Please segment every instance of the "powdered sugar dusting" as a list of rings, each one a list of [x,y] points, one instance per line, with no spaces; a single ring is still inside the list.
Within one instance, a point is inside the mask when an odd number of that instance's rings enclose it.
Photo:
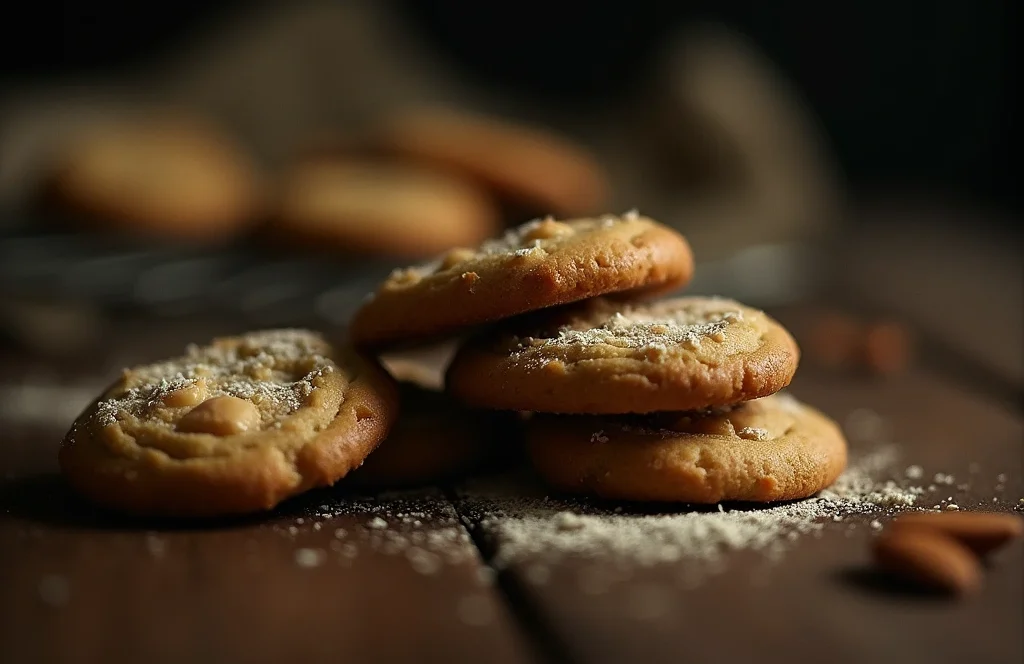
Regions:
[[[897,459],[893,448],[885,448],[859,459],[828,489],[806,500],[757,508],[745,506],[728,509],[722,504],[710,509],[669,513],[632,513],[602,508],[586,500],[570,501],[531,498],[509,499],[507,490],[495,494],[474,486],[465,489],[464,506],[496,544],[497,553],[493,563],[499,568],[527,561],[552,563],[567,557],[622,562],[641,567],[686,560],[690,570],[714,571],[730,552],[748,549],[762,553],[770,560],[778,558],[800,537],[819,534],[829,523],[863,520],[912,507],[923,490],[895,480],[878,479]]]
[[[705,339],[721,342],[728,327],[735,322],[742,321],[744,316],[740,305],[729,300],[713,298],[690,298],[666,308],[625,307],[620,311],[614,312],[607,320],[592,327],[580,329],[580,324],[567,324],[558,329],[555,335],[545,339],[525,338],[520,340],[519,348],[586,346],[601,344],[624,348],[665,351],[669,346],[681,346],[693,349],[698,348]]]
[[[126,414],[139,417],[152,413],[169,393],[201,384],[207,397],[232,396],[252,401],[263,414],[265,422],[283,417],[298,409],[313,390],[315,377],[335,370],[335,364],[325,356],[329,347],[319,335],[301,330],[269,330],[251,333],[237,339],[205,346],[189,345],[184,356],[167,361],[133,368],[126,374],[129,388],[124,393],[99,403],[94,416],[96,422],[103,426],[113,424]]]

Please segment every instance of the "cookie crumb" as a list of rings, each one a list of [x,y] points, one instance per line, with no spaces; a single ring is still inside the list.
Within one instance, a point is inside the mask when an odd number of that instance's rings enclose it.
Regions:
[[[342,528],[336,528],[334,531],[334,537],[337,539],[342,539],[347,536],[347,532]]]
[[[905,476],[910,479],[919,479],[923,477],[924,472],[922,467],[918,465],[911,465],[906,468],[905,472]]]
[[[324,561],[326,557],[326,552],[321,549],[307,548],[301,548],[296,551],[294,556],[296,564],[300,567],[305,568],[312,568],[319,567]]]
[[[579,530],[584,527],[584,523],[582,519],[572,512],[565,511],[557,514],[555,518],[559,530],[566,531]]]
[[[41,599],[44,603],[52,607],[61,607],[67,605],[70,599],[70,586],[68,581],[64,576],[50,574],[43,577],[38,584],[38,592]]]
[[[158,558],[162,557],[166,550],[166,542],[158,537],[154,534],[149,534],[146,538],[146,547],[151,556]]]
[[[432,575],[437,573],[441,567],[442,563],[441,559],[438,555],[417,547],[413,547],[406,552],[406,556],[414,570],[419,573],[425,575]]]
[[[603,430],[594,433],[591,437],[591,443],[607,443],[609,440],[608,436],[605,435]]]
[[[367,523],[367,527],[372,529],[379,530],[383,530],[388,528],[388,523],[382,517],[376,516]]]
[[[869,524],[871,528],[875,530],[879,530],[883,527],[881,522],[876,519],[877,520],[872,520]]]
[[[954,503],[948,503],[945,507],[944,509],[948,511],[957,511],[960,509],[958,505]]]

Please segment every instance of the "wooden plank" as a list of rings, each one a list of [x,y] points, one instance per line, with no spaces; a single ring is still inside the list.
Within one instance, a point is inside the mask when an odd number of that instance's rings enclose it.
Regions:
[[[467,486],[457,507],[479,524],[480,537],[490,542],[497,560],[506,559],[505,581],[545,623],[567,659],[582,662],[718,662],[867,661],[929,661],[1011,662],[1024,658],[1019,626],[1024,623],[1024,543],[1018,542],[1002,553],[987,572],[986,586],[980,596],[958,603],[881,589],[868,564],[868,542],[874,531],[891,517],[892,508],[823,523],[820,532],[799,535],[776,563],[762,552],[738,551],[724,554],[719,570],[702,575],[689,574],[700,564],[684,555],[677,561],[645,566],[626,559],[610,560],[592,552],[571,553],[552,547],[538,551],[509,527],[516,514],[548,521],[564,504],[552,497],[545,506],[509,497],[509,489],[493,484]],[[797,377],[792,392],[844,422],[856,435],[852,441],[855,458],[889,441],[900,460],[880,473],[901,477],[909,464],[922,466],[924,491],[918,503],[928,507],[950,497],[963,509],[1019,510],[1018,502],[1024,495],[1020,418],[920,370],[886,382],[806,372]],[[567,509],[595,511],[623,518],[638,507],[626,505],[624,514],[614,515],[613,506],[586,501]],[[934,473],[944,474],[932,488]]]
[[[266,517],[209,524],[153,522],[126,519],[93,510],[67,489],[56,473],[56,448],[64,426],[2,423],[5,432],[0,451],[0,662],[173,662],[196,661],[299,662],[489,661],[514,663],[534,661],[533,649],[516,623],[449,501],[436,489],[369,497],[346,494],[343,488],[315,492],[294,500]]]

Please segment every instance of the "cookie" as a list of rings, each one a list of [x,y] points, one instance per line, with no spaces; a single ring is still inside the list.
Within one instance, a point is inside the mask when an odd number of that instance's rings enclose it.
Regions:
[[[395,117],[379,130],[374,142],[391,154],[452,170],[478,180],[509,200],[530,206],[545,214],[569,216],[592,214],[604,208],[609,194],[607,175],[585,150],[550,132],[521,126],[498,120],[440,110],[422,110]]]
[[[367,459],[364,464],[345,480],[346,484],[386,489],[436,482],[461,476],[494,460],[501,448],[494,439],[495,414],[462,408],[442,392],[426,389],[410,383],[400,383],[402,413],[389,435]]]
[[[602,298],[520,319],[479,334],[460,349],[448,370],[447,387],[458,399],[470,405],[491,408],[547,412],[595,414],[693,410],[730,404],[769,395],[789,384],[798,365],[799,349],[787,330],[765,314],[731,300],[702,297],[681,297],[646,303],[624,303]]]
[[[425,340],[459,332],[466,328],[542,308],[577,301],[603,294],[625,292],[648,295],[682,286],[690,279],[693,268],[692,255],[685,239],[676,232],[648,218],[632,213],[619,217],[613,216],[565,221],[546,219],[527,223],[475,248],[456,248],[429,264],[394,271],[356,312],[350,331],[355,344],[366,347],[384,347]]]
[[[479,243],[499,230],[498,212],[488,196],[476,186],[457,177],[408,166],[375,162],[317,160],[301,164],[285,180],[273,229],[275,237],[290,242],[355,252],[407,257],[431,256],[450,247]]]
[[[93,226],[138,234],[192,241],[216,241],[231,237],[254,218],[258,206],[256,176],[252,165],[234,144],[211,127],[192,121],[154,121],[93,128],[70,143],[58,158],[50,188],[61,208]]]
[[[721,410],[701,413],[668,413],[639,416],[569,416],[537,415],[529,420],[527,434],[530,458],[539,474],[554,487],[571,492],[587,493],[610,499],[699,503],[730,501],[770,502],[808,497],[832,484],[847,465],[846,442],[838,426],[826,416],[783,393]]]
[[[393,380],[378,366],[344,348],[335,348],[314,332],[279,329],[220,339],[205,347],[190,347],[183,357],[126,370],[121,378],[78,418],[63,442],[58,456],[62,471],[77,490],[97,503],[126,512],[149,515],[200,517],[237,514],[270,509],[286,498],[315,487],[331,485],[361,463],[387,434],[397,414],[398,396]]]

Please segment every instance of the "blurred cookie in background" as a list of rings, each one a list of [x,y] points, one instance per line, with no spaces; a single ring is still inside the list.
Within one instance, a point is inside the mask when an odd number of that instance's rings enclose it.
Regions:
[[[377,128],[370,141],[373,146],[397,157],[418,161],[465,175],[489,186],[502,201],[543,214],[570,216],[603,212],[609,196],[610,186],[604,170],[589,152],[567,139],[552,132],[468,113],[424,107],[418,110],[397,113]]]
[[[498,227],[498,212],[487,194],[471,183],[456,176],[403,164],[361,160],[348,161],[317,158],[302,161],[285,176],[281,185],[279,202],[268,230],[271,235],[288,243],[357,253],[416,258],[432,255],[450,247],[476,244],[495,233]]]
[[[69,139],[55,155],[52,172],[44,191],[45,202],[58,208],[69,220],[100,228],[138,235],[194,242],[224,241],[237,235],[254,220],[260,207],[256,169],[245,154],[229,137],[210,124],[194,118],[160,116],[91,126]]]

